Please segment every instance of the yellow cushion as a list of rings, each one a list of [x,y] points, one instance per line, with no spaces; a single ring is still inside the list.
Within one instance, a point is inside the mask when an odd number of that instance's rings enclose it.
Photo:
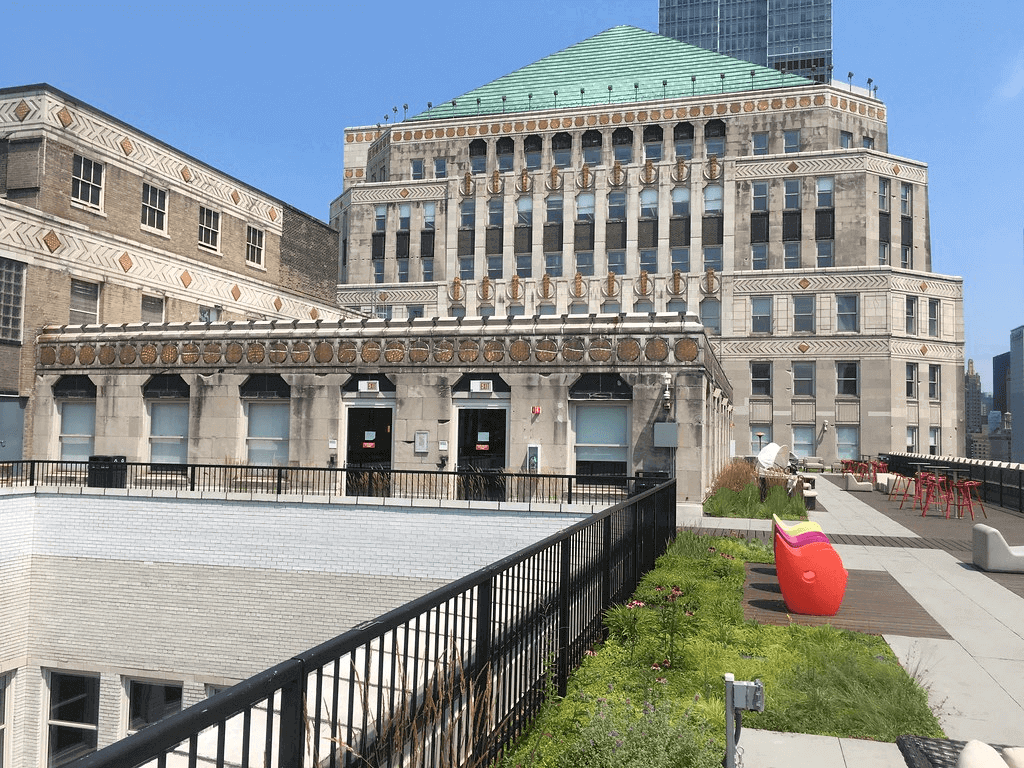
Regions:
[[[813,531],[824,532],[819,523],[809,521],[798,521],[790,523],[781,520],[778,516],[773,514],[773,518],[775,525],[791,536],[796,536],[809,531]]]

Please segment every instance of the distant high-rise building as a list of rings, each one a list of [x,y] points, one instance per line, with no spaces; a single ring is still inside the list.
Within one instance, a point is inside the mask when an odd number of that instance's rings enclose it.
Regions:
[[[981,377],[975,370],[973,359],[970,359],[964,380],[965,390],[965,424],[968,434],[980,432],[985,417],[981,402]]]
[[[659,0],[659,31],[662,35],[763,66],[825,82],[831,80],[832,58],[832,0]]]
[[[1019,414],[1024,413],[1024,325],[1011,330],[1010,341],[1010,353],[1011,359],[1009,373],[1009,383],[1007,387],[1007,406],[1011,414],[1015,412]],[[1024,464],[1024,440],[1011,441],[1011,461]]]
[[[992,363],[993,387],[993,409],[1004,413],[1009,412],[1008,399],[1011,353],[1007,352],[994,357]]]

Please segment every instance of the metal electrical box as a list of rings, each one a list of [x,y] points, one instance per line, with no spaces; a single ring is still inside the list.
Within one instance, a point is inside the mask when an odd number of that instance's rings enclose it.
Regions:
[[[530,473],[538,473],[541,461],[541,446],[536,444],[529,444],[527,447],[527,471]]]

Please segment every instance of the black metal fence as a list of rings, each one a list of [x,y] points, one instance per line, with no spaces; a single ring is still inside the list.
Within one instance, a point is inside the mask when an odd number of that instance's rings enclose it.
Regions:
[[[511,502],[535,504],[551,503],[614,504],[662,481],[648,477],[632,477],[535,474],[475,470],[447,472],[414,470],[351,468],[312,468],[238,465],[130,463],[121,457],[101,456],[89,461],[35,460],[0,462],[0,487],[65,487],[69,486],[168,491],[184,490],[188,491],[334,497],[338,496]]]
[[[913,475],[919,467],[925,465],[957,470],[960,478],[979,481],[978,493],[983,502],[995,504],[1008,510],[1024,514],[1024,469],[1023,465],[1004,462],[903,453],[889,453],[887,455],[889,469],[906,475]]]
[[[534,717],[549,690],[565,694],[568,675],[602,633],[602,615],[609,606],[626,600],[675,534],[675,481],[668,481],[483,569],[261,673],[190,708],[72,764],[78,768],[127,768],[142,765],[278,766],[283,767],[415,766],[442,768],[489,765]]]

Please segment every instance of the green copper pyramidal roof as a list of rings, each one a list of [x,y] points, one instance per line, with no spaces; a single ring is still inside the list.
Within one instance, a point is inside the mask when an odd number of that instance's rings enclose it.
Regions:
[[[611,28],[455,98],[437,105],[408,119],[419,120],[523,112],[532,110],[623,103],[807,85],[813,81],[716,53],[635,27],[623,25]]]

